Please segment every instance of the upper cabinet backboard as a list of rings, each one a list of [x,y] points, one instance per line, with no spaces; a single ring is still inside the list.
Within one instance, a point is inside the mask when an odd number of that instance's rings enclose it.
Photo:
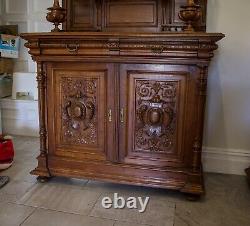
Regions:
[[[67,11],[67,20],[64,26],[64,30],[71,31],[124,31],[133,32],[146,31],[150,32],[171,31],[183,31],[184,23],[179,19],[178,14],[180,10],[180,6],[186,4],[186,0],[83,0],[63,0],[63,4]],[[196,0],[197,4],[201,5],[202,9],[202,20],[197,24],[196,29],[198,31],[206,31],[206,10],[207,0]]]

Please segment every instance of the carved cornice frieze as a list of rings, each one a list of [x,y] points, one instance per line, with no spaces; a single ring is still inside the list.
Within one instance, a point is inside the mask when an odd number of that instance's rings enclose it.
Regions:
[[[94,52],[101,51],[103,56],[108,55],[119,55],[125,56],[133,55],[133,57],[145,55],[151,56],[154,55],[166,57],[185,58],[199,58],[208,59],[213,57],[213,51],[218,48],[216,41],[220,40],[223,36],[222,34],[215,34],[211,35],[204,33],[203,35],[199,34],[192,36],[178,33],[174,34],[164,34],[154,35],[150,34],[147,36],[146,34],[135,36],[132,35],[122,36],[118,34],[115,38],[110,34],[101,34],[99,33],[88,35],[88,33],[75,33],[74,37],[72,33],[60,34],[60,36],[46,35],[43,33],[39,34],[25,34],[21,36],[29,41],[24,45],[31,50],[28,52],[33,56],[38,56],[43,55],[44,51],[48,56],[56,55],[72,55],[72,49],[74,49],[74,55],[83,56],[93,55]],[[69,46],[74,46],[74,48],[69,48]]]
[[[113,39],[109,40],[105,43],[104,48],[108,48],[110,52],[111,51],[120,51],[120,40],[118,39]]]
[[[40,55],[41,54],[40,50],[40,46],[39,41],[38,39],[31,39],[23,45],[25,46],[25,47],[29,49],[29,54],[33,55],[32,56],[36,55]]]

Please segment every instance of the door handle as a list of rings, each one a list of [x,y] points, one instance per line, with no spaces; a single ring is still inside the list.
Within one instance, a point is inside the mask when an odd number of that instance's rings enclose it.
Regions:
[[[108,111],[108,121],[111,122],[112,122],[112,110],[110,108]]]
[[[67,44],[66,47],[70,54],[71,53],[77,53],[80,45],[78,44]]]
[[[123,123],[124,123],[125,119],[124,108],[121,108],[120,111],[120,122]]]

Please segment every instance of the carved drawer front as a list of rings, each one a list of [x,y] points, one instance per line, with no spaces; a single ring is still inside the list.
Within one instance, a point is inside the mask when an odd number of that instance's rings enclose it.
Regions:
[[[121,131],[127,128],[128,134],[122,133],[120,151],[121,149],[121,157],[123,161],[133,163],[148,164],[167,165],[175,163],[182,163],[183,159],[182,144],[183,125],[184,125],[183,117],[185,105],[187,73],[183,72],[168,71],[168,68],[158,65],[156,71],[153,66],[146,65],[142,66],[123,65],[121,71],[122,76],[121,83],[121,110],[126,117],[126,121],[123,119],[120,127]]]
[[[102,65],[95,65],[95,67],[90,65],[69,64],[69,66],[64,66],[52,69],[52,79],[53,83],[51,87],[50,86],[52,96],[48,96],[53,99],[54,116],[55,120],[53,123],[57,132],[54,134],[55,144],[55,154],[59,155],[77,157],[84,156],[90,158],[104,159],[107,154],[107,143],[106,139],[107,131],[107,125],[105,119],[107,104],[107,83],[109,70]],[[110,151],[113,149],[110,146]]]

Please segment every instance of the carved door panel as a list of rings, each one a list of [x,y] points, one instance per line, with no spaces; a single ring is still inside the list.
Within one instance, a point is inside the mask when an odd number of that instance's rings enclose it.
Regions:
[[[113,152],[114,146],[112,131],[114,131],[114,124],[111,117],[114,110],[114,102],[107,97],[114,95],[112,89],[108,88],[113,80],[114,73],[112,64],[98,64],[57,63],[49,64],[47,71],[49,72],[48,79],[49,88],[48,91],[49,104],[48,109],[49,142],[49,154],[59,156],[82,159],[86,158],[90,159],[105,160],[105,159],[114,160],[115,156]],[[109,121],[107,118],[109,113]]]
[[[188,76],[188,69],[183,66],[147,65],[121,65],[120,98],[120,160],[126,163],[165,166],[181,166],[185,164],[184,141],[182,138],[185,131],[185,107],[187,98]]]

